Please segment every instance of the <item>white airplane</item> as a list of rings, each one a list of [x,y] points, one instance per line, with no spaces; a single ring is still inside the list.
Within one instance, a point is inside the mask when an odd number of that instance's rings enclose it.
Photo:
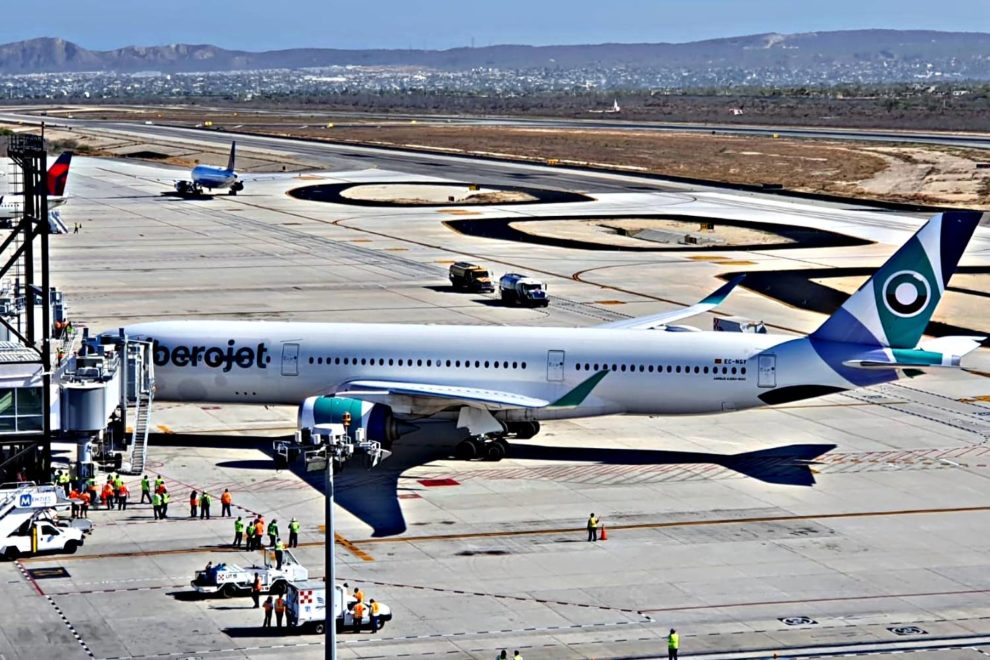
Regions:
[[[179,195],[203,195],[203,190],[226,189],[230,195],[235,195],[244,188],[244,184],[239,179],[235,168],[236,142],[232,142],[227,167],[220,167],[205,165],[198,165],[191,170],[191,181],[184,180],[175,182],[174,186]]]
[[[959,367],[961,357],[978,347],[984,337],[944,337],[921,342],[922,335],[981,217],[981,213],[953,211],[934,216],[819,328],[808,336],[694,331],[670,324],[717,307],[741,278],[731,281],[693,307],[586,328],[563,328],[216,321],[165,321],[126,326],[127,337],[153,342],[158,399],[171,401],[300,404],[300,428],[341,421],[346,412],[364,428],[368,438],[390,445],[400,434],[402,421],[432,418],[449,419],[471,435],[457,450],[464,458],[482,454],[494,459],[505,456],[505,435],[526,439],[538,433],[540,421],[616,414],[653,415],[722,413],[796,401],[890,381],[928,369]]]
[[[72,157],[72,152],[63,152],[48,170],[46,179],[49,211],[53,210],[67,203],[69,198],[64,195]],[[20,217],[23,213],[23,202],[18,198],[11,200],[5,200],[5,196],[0,195],[0,220],[7,220]]]

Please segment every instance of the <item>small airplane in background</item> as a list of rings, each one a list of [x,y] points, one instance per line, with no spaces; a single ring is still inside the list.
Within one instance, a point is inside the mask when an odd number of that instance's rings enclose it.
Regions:
[[[59,207],[67,203],[70,198],[64,195],[67,182],[73,152],[63,152],[47,171],[47,184],[48,206],[49,211]],[[0,220],[8,220],[20,217],[23,213],[23,201],[16,195],[12,201],[5,201],[6,195],[0,195]]]
[[[191,180],[181,180],[174,183],[175,189],[181,196],[199,196],[204,194],[204,189],[212,191],[216,189],[226,189],[229,195],[235,195],[244,188],[243,182],[239,179],[235,168],[236,142],[232,142],[228,161],[226,167],[220,167],[205,165],[198,165],[191,170]]]

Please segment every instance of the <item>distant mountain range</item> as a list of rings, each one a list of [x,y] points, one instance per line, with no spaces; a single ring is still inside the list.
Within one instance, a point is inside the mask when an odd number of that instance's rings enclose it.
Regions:
[[[209,45],[132,46],[108,51],[89,50],[60,38],[41,38],[0,45],[0,74],[63,72],[206,72],[269,69],[293,69],[342,65],[429,67],[444,70],[462,70],[483,67],[506,69],[539,69],[614,68],[683,70],[687,73],[722,69],[763,71],[801,69],[822,75],[823,83],[840,71],[847,77],[860,68],[898,73],[892,77],[917,77],[925,73],[990,80],[990,34],[928,31],[852,30],[795,34],[763,34],[676,44],[613,44],[550,46],[501,45],[478,48],[457,48],[446,50],[353,50],[305,48],[258,52],[228,50]]]

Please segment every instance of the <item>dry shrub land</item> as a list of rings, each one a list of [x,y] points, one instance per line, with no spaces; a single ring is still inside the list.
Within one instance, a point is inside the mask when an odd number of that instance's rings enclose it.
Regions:
[[[520,128],[388,124],[376,126],[343,126],[331,128],[279,129],[254,130],[328,140],[475,152],[537,160],[557,159],[561,162],[589,163],[605,167],[630,167],[665,175],[747,184],[775,183],[794,190],[905,202],[975,206],[990,206],[990,170],[976,170],[976,163],[987,157],[979,151],[910,145],[890,146],[856,142],[695,134],[610,130],[555,130]]]

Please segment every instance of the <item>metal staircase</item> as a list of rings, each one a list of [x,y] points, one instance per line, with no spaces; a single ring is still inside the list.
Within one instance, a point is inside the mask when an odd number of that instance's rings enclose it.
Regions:
[[[127,381],[125,393],[128,401],[134,401],[134,412],[129,455],[129,467],[126,471],[132,474],[143,474],[147,457],[148,441],[151,425],[151,418],[154,390],[153,364],[151,360],[151,346],[145,342],[128,342],[125,353],[127,357],[126,369]]]
[[[133,430],[131,441],[130,468],[130,474],[141,474],[144,470],[147,451],[147,446],[150,429],[150,421],[153,396],[153,390],[149,389],[139,393],[136,403]]]

